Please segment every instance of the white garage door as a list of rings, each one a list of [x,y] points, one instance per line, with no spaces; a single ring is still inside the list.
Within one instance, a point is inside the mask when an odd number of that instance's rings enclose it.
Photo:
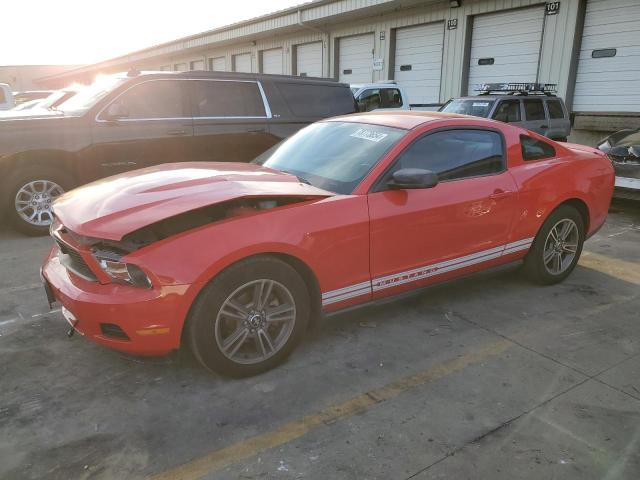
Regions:
[[[205,61],[201,60],[190,61],[190,70],[204,70],[204,62]]]
[[[322,77],[322,65],[323,61],[322,42],[315,42],[296,46],[296,75],[312,77]]]
[[[213,71],[226,71],[226,58],[224,57],[217,57],[213,58],[209,58],[209,69]]]
[[[338,62],[339,72],[339,81],[349,83],[368,83],[373,81],[373,60],[374,38],[374,34],[365,34],[341,38],[339,41],[339,58]]]
[[[588,0],[578,67],[573,107],[573,111],[590,112],[640,112],[640,2],[636,0]]]
[[[422,104],[435,103],[439,102],[441,76],[444,30],[444,23],[435,23],[437,24],[422,25],[397,29],[395,35],[395,48],[394,79],[404,87],[412,104]]]
[[[486,83],[519,82],[536,82],[537,78],[540,52],[545,14],[545,6],[541,6],[474,16],[469,70],[468,93],[475,94],[476,85]]]
[[[273,74],[283,74],[283,53],[281,47],[280,48],[267,50],[262,51],[262,73]]]
[[[252,72],[251,63],[251,56],[250,52],[245,54],[239,54],[233,56],[233,72]]]

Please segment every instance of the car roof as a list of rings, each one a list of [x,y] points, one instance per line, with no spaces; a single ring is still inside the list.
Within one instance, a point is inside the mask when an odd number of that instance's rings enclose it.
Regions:
[[[468,119],[479,120],[475,117],[471,117],[466,115],[441,112],[417,111],[406,110],[389,112],[385,111],[376,111],[364,113],[358,113],[331,118],[324,121],[337,121],[357,123],[363,123],[404,129],[409,130],[429,122],[456,119]]]
[[[346,83],[341,83],[334,79],[330,78],[313,77],[255,73],[229,72],[195,70],[193,71],[149,71],[133,72],[129,74],[123,72],[119,74],[131,78],[173,78],[196,79],[212,79],[223,78],[234,79],[257,80],[286,81],[288,83],[311,84],[318,84],[348,87]]]

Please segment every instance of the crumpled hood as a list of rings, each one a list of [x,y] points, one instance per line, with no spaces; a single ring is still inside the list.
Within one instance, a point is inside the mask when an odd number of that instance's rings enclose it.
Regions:
[[[295,176],[254,164],[238,163],[191,162],[160,165],[118,175],[94,182],[66,193],[54,203],[54,212],[64,226],[79,235],[117,241],[129,233],[167,218],[200,208],[235,199],[246,197],[256,198],[277,196],[313,198],[324,198],[335,194],[300,182]]]

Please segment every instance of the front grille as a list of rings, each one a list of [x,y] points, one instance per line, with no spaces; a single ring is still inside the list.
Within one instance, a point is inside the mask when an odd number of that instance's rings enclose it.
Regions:
[[[54,238],[60,250],[64,257],[62,257],[61,262],[67,269],[84,278],[91,281],[97,281],[97,278],[78,251],[74,249],[56,237]]]

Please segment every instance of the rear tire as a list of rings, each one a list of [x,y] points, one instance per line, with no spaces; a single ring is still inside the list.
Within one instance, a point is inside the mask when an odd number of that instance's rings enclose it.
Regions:
[[[523,271],[530,280],[543,285],[550,285],[563,281],[574,269],[579,259],[583,247],[585,235],[584,230],[584,223],[581,215],[574,207],[567,205],[561,205],[545,221],[536,236],[531,249],[525,258]]]
[[[50,166],[32,165],[25,168],[19,168],[17,172],[9,176],[5,184],[7,187],[3,202],[9,222],[17,230],[27,235],[34,236],[48,235],[49,227],[53,219],[51,204],[59,196],[73,187],[72,177],[63,170]]]
[[[250,258],[233,265],[221,273],[205,287],[196,301],[189,316],[187,328],[187,340],[195,356],[204,367],[214,372],[230,377],[245,377],[255,375],[273,368],[285,360],[300,341],[307,327],[310,310],[309,294],[303,279],[292,266],[276,258],[265,256]]]

